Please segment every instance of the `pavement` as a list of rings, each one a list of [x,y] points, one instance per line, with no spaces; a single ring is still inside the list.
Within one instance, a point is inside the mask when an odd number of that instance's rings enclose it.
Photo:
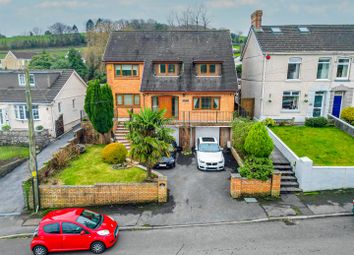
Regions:
[[[0,179],[0,190],[1,188],[0,197],[0,216],[8,216],[19,215],[22,213],[24,206],[24,200],[22,192],[22,182],[30,176],[30,173],[28,169],[28,160],[16,168],[10,173]],[[37,155],[38,168],[41,168],[45,162],[46,162],[50,159],[52,154],[67,143],[67,141],[73,137],[73,132],[69,132],[63,136],[49,145]]]
[[[229,153],[225,153],[226,166],[225,171],[217,172],[204,172],[197,170],[196,159],[192,156],[184,156],[180,153],[177,158],[177,166],[173,169],[157,170],[168,177],[169,199],[167,203],[161,204],[154,203],[139,205],[122,205],[99,207],[90,209],[110,215],[118,221],[122,227],[128,228],[155,227],[189,225],[204,225],[229,222],[251,221],[274,219],[280,217],[325,215],[341,213],[350,214],[354,195],[354,190],[349,190],[326,192],[318,192],[298,195],[292,194],[282,195],[280,199],[269,198],[257,199],[257,203],[249,203],[242,199],[232,199],[229,194],[229,177],[231,172],[235,171],[236,162]],[[22,233],[30,233],[38,224],[41,218],[35,218],[22,215],[23,216],[0,217],[0,236]]]
[[[117,244],[112,248],[107,250],[104,254],[109,255],[117,254],[132,255],[138,254],[151,255],[159,254],[170,255],[224,255],[243,254],[252,255],[261,254],[265,255],[310,254],[331,254],[342,255],[353,254],[354,226],[354,217],[341,217],[335,218],[300,220],[228,225],[226,224],[215,226],[194,227],[170,229],[161,229],[145,231],[124,231],[120,233],[120,237]],[[28,255],[32,254],[29,248],[31,238],[14,239],[0,240],[1,253],[8,255]],[[70,254],[80,255],[90,254],[87,250],[83,252],[67,253],[55,253],[59,255]]]

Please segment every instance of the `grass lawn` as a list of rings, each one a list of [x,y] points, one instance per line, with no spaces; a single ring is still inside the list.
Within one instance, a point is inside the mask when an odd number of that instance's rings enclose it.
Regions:
[[[314,128],[302,126],[289,126],[285,127],[275,127],[271,128],[273,132],[285,142],[299,157],[306,156],[313,160],[314,165],[325,166],[354,166],[354,138],[339,129],[335,127]]]
[[[26,158],[29,156],[29,152],[28,147],[7,146],[6,146],[0,146],[0,160],[4,160],[3,161],[12,159],[13,158]]]
[[[110,164],[103,162],[101,156],[101,152],[104,146],[100,145],[93,145],[86,148],[86,152],[82,154],[76,159],[71,162],[69,166],[61,171],[55,176],[52,177],[52,179],[57,179],[60,184],[69,185],[92,185],[96,183],[109,183],[118,182],[123,183],[142,182],[146,179],[147,175],[145,171],[140,168],[134,167],[126,169],[118,170],[114,170]]]

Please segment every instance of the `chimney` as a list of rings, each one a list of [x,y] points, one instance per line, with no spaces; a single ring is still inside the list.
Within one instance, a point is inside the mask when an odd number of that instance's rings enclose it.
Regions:
[[[251,15],[251,25],[255,27],[256,29],[260,29],[262,25],[262,19],[263,11],[261,10],[258,10],[254,11]]]

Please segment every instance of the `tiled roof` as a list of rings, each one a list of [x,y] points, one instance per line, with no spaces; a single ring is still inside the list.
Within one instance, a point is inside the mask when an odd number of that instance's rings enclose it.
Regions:
[[[14,51],[10,51],[17,57],[15,58],[22,59],[32,59],[33,56],[38,54],[39,53],[33,52],[24,52],[20,51],[16,52]]]
[[[294,51],[298,52],[315,51],[354,51],[354,25],[285,25],[279,26],[275,25],[273,26],[263,26],[259,29],[252,28],[256,36],[261,48],[265,52],[290,52]],[[305,27],[309,30],[301,33],[300,28]],[[280,32],[273,32],[272,28],[280,28]]]
[[[35,86],[31,88],[32,99],[33,103],[51,103],[56,96],[74,71],[72,70],[42,70],[40,71],[30,71],[31,74],[34,74],[35,80]],[[0,71],[0,102],[26,102],[25,97],[25,86],[19,86],[18,75],[24,71]]]
[[[103,57],[103,61],[108,62],[130,62],[128,61],[144,62],[144,69],[141,87],[141,91],[236,91],[237,81],[234,64],[230,34],[229,30],[211,30],[209,31],[165,31],[161,32],[151,31],[137,31],[129,32],[121,31],[112,33],[109,40]],[[199,60],[212,61],[222,61],[222,76],[211,78],[197,78],[194,72],[195,61]],[[155,77],[153,65],[155,61],[177,61],[182,62],[182,71],[180,77]]]

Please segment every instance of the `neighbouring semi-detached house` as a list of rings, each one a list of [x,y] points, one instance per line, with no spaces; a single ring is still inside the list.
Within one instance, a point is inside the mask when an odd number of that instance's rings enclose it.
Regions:
[[[197,137],[204,136],[212,136],[217,138],[222,146],[226,146],[230,138],[230,126],[234,110],[234,99],[237,83],[231,44],[230,31],[169,31],[159,32],[153,31],[113,32],[110,36],[103,59],[106,65],[107,80],[114,94],[115,116],[119,123],[116,135],[117,140],[124,142],[124,131],[120,123],[129,119],[128,109],[132,109],[137,113],[142,108],[148,107],[154,109],[166,109],[165,116],[173,119],[174,135],[178,144],[184,147],[193,147]]]
[[[30,72],[30,80],[33,108],[34,127],[41,126],[45,129],[48,129],[51,136],[56,137],[69,130],[80,122],[84,109],[84,99],[86,92],[86,84],[74,70],[38,70]],[[26,109],[25,88],[25,76],[23,71],[0,71],[0,128],[5,124],[9,124],[12,130],[24,130],[28,128]]]
[[[14,70],[23,69],[31,60],[34,55],[38,54],[39,53],[31,52],[26,52],[20,51],[22,52],[9,51],[6,55],[4,59],[1,59],[0,68],[8,70]]]
[[[266,26],[262,25],[262,11],[257,11],[252,14],[252,24],[245,47],[242,54],[243,65],[242,80],[242,100],[241,105],[249,111],[254,111],[254,118],[259,119],[270,118],[282,120],[295,118],[295,122],[303,122],[308,117],[327,116],[328,112],[338,117],[343,107],[354,105],[354,67],[353,63],[354,53],[354,25],[302,25]]]

